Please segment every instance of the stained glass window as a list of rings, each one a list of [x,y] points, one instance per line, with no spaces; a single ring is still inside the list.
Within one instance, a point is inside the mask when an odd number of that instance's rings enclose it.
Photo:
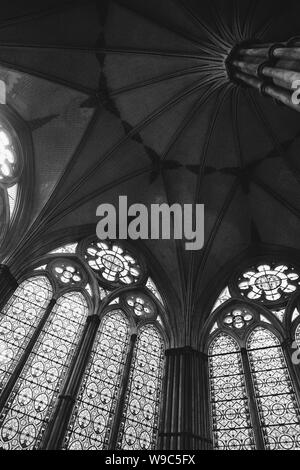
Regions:
[[[27,279],[16,290],[2,310],[0,317],[0,390],[2,390],[19,360],[44,313],[47,306],[52,296],[52,291],[51,284],[45,276],[38,276]]]
[[[300,349],[300,324],[298,324],[298,325],[295,332],[295,339],[299,349]]]
[[[126,450],[155,449],[157,439],[159,410],[163,367],[164,349],[164,345],[161,336],[155,326],[149,324],[140,329],[134,353],[133,364],[131,370],[124,414],[124,418],[121,424],[118,442],[118,447]]]
[[[15,206],[17,195],[18,188],[18,184],[16,184],[7,188],[8,198],[9,203],[10,217],[12,217]]]
[[[250,323],[253,319],[253,314],[246,308],[236,308],[231,311],[230,311],[224,316],[223,321],[224,325],[225,325],[230,328],[236,329],[240,329],[245,328],[245,326],[250,324]]]
[[[251,334],[248,341],[248,353],[253,379],[253,381],[265,446],[267,450],[275,449],[279,450],[288,449],[300,449],[300,422],[299,409],[284,356],[278,339],[268,330],[258,326]]]
[[[64,385],[68,384],[76,394],[69,422],[63,416],[57,442],[63,442],[63,449],[106,449],[117,441],[118,448],[155,449],[157,438],[164,354],[164,347],[159,325],[154,326],[158,313],[155,301],[143,291],[147,285],[143,260],[136,258],[127,248],[113,242],[88,242],[84,250],[74,242],[53,250],[51,254],[64,254],[33,266],[34,275],[19,286],[0,314],[0,392],[5,387],[0,413],[0,448],[12,450],[37,449],[52,446],[53,430],[48,426],[52,418],[61,419],[56,414],[59,395],[61,407],[70,406],[69,397],[61,396]],[[143,283],[144,287],[141,292],[129,290],[110,301],[107,312],[101,322],[92,345],[89,337],[91,330],[87,323],[88,315],[97,314],[96,309],[102,299],[121,286],[131,285],[137,282]],[[129,339],[133,331],[138,331],[136,344]],[[136,440],[131,442],[131,428],[135,428]],[[76,356],[76,378],[72,367]],[[93,269],[84,269],[83,262]],[[97,285],[100,294],[96,300]],[[87,363],[81,361],[84,353]],[[156,290],[155,297],[160,298]],[[153,290],[155,285],[151,279]]]
[[[228,287],[225,287],[220,294],[212,309],[212,311],[216,310],[218,307],[231,298],[231,295]]]
[[[0,436],[0,445],[6,449],[27,449],[38,448],[63,382],[83,329],[88,311],[86,300],[80,292],[69,292],[59,298],[44,326],[14,387],[0,418],[1,431]]]
[[[156,313],[156,309],[154,304],[150,298],[146,295],[142,293],[130,293],[125,296],[125,300],[128,306],[137,317],[141,317],[146,318],[154,317]]]
[[[110,241],[104,242],[91,242],[87,248],[86,253],[86,259],[89,265],[104,281],[118,285],[128,285],[137,282],[140,278],[142,273],[142,269],[137,259],[136,259],[126,250],[117,244]]]
[[[78,243],[75,243],[71,244],[67,244],[51,251],[50,254],[56,254],[61,253],[72,254],[76,252],[76,250]]]
[[[276,310],[272,310],[272,312],[282,323],[285,315],[285,310],[284,308],[282,309]]]
[[[87,284],[85,287],[86,290],[91,297],[92,297],[92,290],[90,284]]]
[[[229,450],[250,450],[255,448],[254,439],[250,416],[242,362],[238,344],[228,335],[220,333],[213,341],[209,349],[210,401],[211,399],[211,410],[213,430],[214,446],[216,449]]]
[[[0,181],[8,182],[15,176],[17,167],[17,157],[15,149],[12,140],[12,138],[8,130],[0,123]]]
[[[218,325],[217,322],[215,322],[212,327],[209,333],[211,334],[218,329]]]
[[[300,315],[298,310],[299,309],[295,308],[292,315],[292,322]]]
[[[275,264],[271,266],[268,264],[261,264],[254,269],[243,273],[243,276],[238,285],[239,287],[249,299],[260,299],[270,301],[277,301],[283,297],[295,291],[298,286],[299,278],[299,274],[292,268],[287,267],[289,266]]]
[[[108,290],[103,288],[100,286],[99,285],[99,289],[100,299],[102,300],[110,294],[110,290],[109,292]]]
[[[114,310],[106,315],[102,320],[82,383],[73,414],[69,425],[64,448],[76,450],[84,450],[103,449],[108,442],[124,367],[129,339],[129,329],[128,322],[121,310]]]

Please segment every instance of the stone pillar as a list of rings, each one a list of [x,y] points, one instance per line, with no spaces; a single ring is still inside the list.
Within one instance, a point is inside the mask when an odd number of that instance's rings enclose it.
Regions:
[[[208,449],[212,448],[212,444],[210,432],[209,413],[208,376],[208,359],[206,355],[189,347],[171,349],[166,351],[166,359],[162,411],[159,436],[159,449],[164,450],[189,450]]]
[[[2,308],[6,303],[10,297],[14,292],[18,286],[18,284],[16,280],[11,273],[9,267],[5,265],[1,264],[0,265],[0,308]]]
[[[294,83],[298,81],[297,88],[300,89],[300,37],[298,38],[293,38],[284,43],[260,44],[241,44],[233,49],[226,62],[229,78],[233,81],[256,89],[266,96],[272,97],[277,102],[285,105],[299,112],[300,112],[300,104],[295,103],[295,96],[292,100],[293,95],[296,90]],[[300,92],[296,96],[300,99]]]

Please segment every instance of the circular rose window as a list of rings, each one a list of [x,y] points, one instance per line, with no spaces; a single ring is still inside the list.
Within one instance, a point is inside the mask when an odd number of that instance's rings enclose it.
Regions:
[[[272,264],[274,265],[266,264],[261,264],[250,270],[243,273],[238,282],[238,286],[241,291],[241,293],[250,299],[256,300],[266,300],[270,302],[278,301],[285,298],[297,289],[299,281],[299,275],[294,268],[284,265]]]
[[[102,242],[92,242],[88,245],[85,253],[85,257],[90,267],[101,277],[104,282],[118,286],[121,286],[133,284],[139,281],[142,275],[142,268],[139,262],[128,250],[113,242],[108,241]]]

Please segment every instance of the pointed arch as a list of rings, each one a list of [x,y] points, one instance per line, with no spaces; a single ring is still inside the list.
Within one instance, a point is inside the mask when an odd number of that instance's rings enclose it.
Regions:
[[[261,327],[257,327],[250,333],[247,343],[247,348],[250,365],[252,373],[255,395],[264,440],[266,449],[273,450],[295,449],[299,448],[300,429],[299,414],[299,406],[296,399],[295,392],[290,375],[279,340],[272,332],[265,328]]]
[[[60,297],[51,311],[27,360],[25,365],[14,386],[10,396],[2,412],[0,424],[1,428],[0,441],[2,447],[9,450],[34,449],[39,447],[63,382],[78,344],[88,312],[88,306],[84,296],[79,292],[68,292]]]
[[[295,339],[298,347],[300,350],[300,323],[299,323],[296,328],[295,333]]]
[[[0,316],[0,392],[4,388],[12,373],[16,365],[19,361],[35,330],[39,322],[42,318],[49,303],[52,297],[53,292],[51,284],[46,276],[34,276],[27,279],[22,282],[2,309]]]
[[[85,256],[85,240],[81,240],[75,253],[65,252],[66,246],[34,259],[19,274],[19,279],[27,283],[34,278],[34,284],[28,289],[30,294],[49,299],[44,304],[36,323],[32,323],[32,338],[27,333],[26,344],[16,359],[16,369],[0,397],[0,449],[90,449],[129,448],[124,437],[129,424],[135,420],[131,400],[139,401],[140,432],[134,449],[155,449],[157,441],[165,342],[167,338],[159,313],[164,317],[164,307],[146,286],[148,277],[145,262],[140,262],[141,269],[139,281],[136,286],[117,286],[109,284],[111,297],[110,301],[101,299],[101,290],[107,290],[106,285],[97,270],[91,269]],[[137,375],[143,376],[143,390],[139,392],[135,379]],[[136,261],[125,251],[124,258],[129,267]],[[48,296],[42,295],[41,279],[48,285]],[[112,260],[109,253],[105,259],[111,270]],[[72,241],[68,246],[77,247],[77,241]],[[115,241],[115,250],[119,247]]]
[[[209,349],[209,377],[211,414],[214,444],[215,449],[232,450],[250,450],[255,448],[254,438],[249,408],[243,367],[239,345],[230,335],[223,333],[219,333],[211,343]]]
[[[129,339],[129,322],[120,309],[116,309],[107,313],[102,320],[94,344],[87,367],[83,376],[81,387],[77,398],[74,411],[69,424],[64,445],[64,448],[72,450],[99,450],[107,446],[109,440],[116,404],[120,390],[121,381],[124,369]]]
[[[155,325],[151,324],[146,324],[139,329],[130,375],[128,387],[128,393],[124,413],[124,418],[120,430],[118,444],[118,448],[126,450],[136,450],[155,449],[157,440],[159,412],[164,358],[164,343],[161,335]]]

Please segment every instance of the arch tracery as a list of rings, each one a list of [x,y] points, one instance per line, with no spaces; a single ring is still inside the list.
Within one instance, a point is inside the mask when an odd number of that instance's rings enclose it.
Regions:
[[[272,261],[254,263],[242,272],[233,275],[225,296],[223,290],[213,309],[207,324],[208,334],[206,344],[209,357],[209,378],[211,421],[214,447],[220,449],[300,449],[299,376],[293,358],[292,343],[299,341],[299,317],[294,315],[299,293],[299,270],[295,265]],[[241,416],[245,419],[242,425]]]
[[[151,280],[151,291],[146,285],[149,276],[144,260],[127,246],[116,242],[100,244],[89,239],[76,244],[71,243],[54,250],[43,258],[38,259],[29,270],[25,269],[20,278],[20,285],[3,309],[2,331],[10,320],[12,331],[13,312],[17,309],[18,319],[34,313],[37,318],[30,331],[23,328],[14,344],[10,346],[1,343],[1,356],[6,360],[14,358],[2,371],[2,375],[7,375],[8,383],[3,382],[3,394],[0,400],[1,413],[0,432],[1,446],[7,449],[46,448],[51,437],[51,427],[57,418],[55,413],[64,403],[65,391],[73,380],[72,373],[79,359],[85,355],[77,379],[78,386],[73,396],[74,404],[63,427],[64,431],[59,448],[72,449],[100,449],[118,445],[121,449],[127,445],[121,436],[126,432],[132,402],[138,402],[143,418],[143,432],[135,444],[135,448],[155,448],[157,440],[161,379],[163,367],[164,335],[161,323],[163,309],[153,290],[158,289]],[[136,389],[132,388],[132,379],[137,369],[144,382],[148,398],[140,394],[135,396]],[[146,363],[140,361],[141,350],[147,342],[149,348],[143,352],[148,356]],[[120,409],[126,409],[126,425],[120,417]],[[93,318],[97,319],[93,334],[89,329]],[[19,354],[13,353],[12,347],[19,348]],[[89,349],[84,350],[84,344],[89,340]],[[124,389],[124,375],[128,376],[127,384]],[[108,295],[112,298],[112,302],[105,301]],[[157,342],[160,353],[153,347]],[[160,313],[160,322],[156,320]]]

